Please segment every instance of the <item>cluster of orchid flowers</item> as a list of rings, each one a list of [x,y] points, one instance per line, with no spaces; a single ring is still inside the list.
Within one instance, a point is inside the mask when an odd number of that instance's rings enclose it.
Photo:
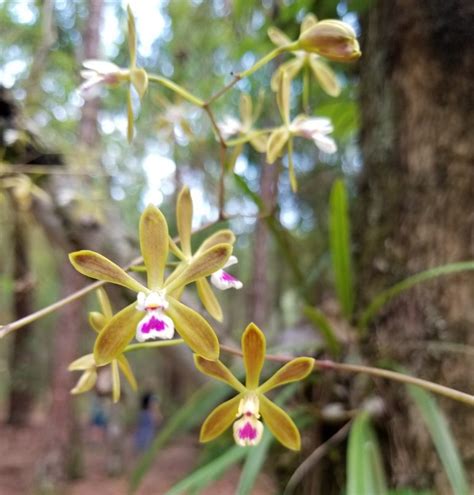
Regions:
[[[268,31],[269,37],[282,53],[291,53],[295,58],[285,62],[276,69],[271,81],[271,87],[277,94],[277,102],[283,124],[275,128],[263,129],[253,128],[259,112],[252,112],[252,103],[249,95],[242,95],[241,102],[240,119],[227,115],[216,125],[227,146],[235,146],[237,152],[232,155],[230,165],[234,164],[241,149],[241,145],[248,142],[259,152],[266,153],[266,160],[270,165],[286,151],[292,189],[296,192],[297,184],[293,159],[293,138],[302,137],[313,141],[319,150],[330,155],[337,151],[336,143],[330,135],[334,130],[330,118],[309,116],[302,114],[290,119],[290,98],[291,82],[300,72],[309,70],[324,92],[333,97],[340,95],[341,88],[336,76],[324,59],[339,62],[349,62],[359,58],[361,54],[355,32],[351,26],[339,20],[319,20],[312,14],[308,14],[301,23],[299,38],[293,42],[283,32],[272,26]],[[136,47],[136,32],[134,18],[128,7],[128,37],[130,60],[129,68],[121,68],[109,61],[91,60],[84,61],[84,70],[80,73],[85,80],[80,87],[81,92],[86,95],[99,84],[114,86],[127,83],[129,87],[127,102],[128,126],[127,134],[130,142],[133,138],[134,118],[131,93],[132,87],[141,99],[146,93],[150,80],[163,84],[192,103],[204,108],[205,103],[165,77],[150,77],[144,69],[137,66]],[[173,112],[164,112],[160,119],[160,127],[168,113],[173,116],[177,113],[175,108]],[[237,139],[229,140],[232,136],[237,136]]]
[[[138,385],[125,355],[133,338],[140,342],[158,339],[172,340],[176,331],[194,354],[196,368],[201,372],[232,387],[238,394],[214,409],[203,423],[200,438],[203,442],[213,440],[233,424],[234,439],[239,446],[252,446],[258,444],[263,433],[263,421],[276,438],[288,449],[299,450],[301,441],[298,430],[291,418],[264,394],[279,386],[304,379],[314,368],[313,358],[301,357],[290,361],[260,385],[260,377],[265,359],[266,340],[262,331],[253,324],[248,325],[242,336],[242,354],[246,375],[244,386],[220,360],[220,344],[215,331],[204,317],[181,300],[185,287],[194,283],[203,306],[212,317],[220,322],[223,318],[222,308],[208,280],[218,289],[241,288],[243,283],[224,269],[238,262],[232,253],[235,236],[229,229],[220,230],[211,235],[193,252],[191,243],[193,206],[189,189],[184,187],[178,197],[176,212],[179,242],[175,242],[169,235],[167,222],[158,208],[151,205],[142,212],[139,228],[140,246],[147,280],[145,284],[102,255],[92,251],[80,251],[70,254],[70,261],[79,273],[94,279],[126,287],[137,294],[136,301],[114,315],[104,289],[98,291],[101,312],[91,312],[89,319],[90,325],[98,333],[93,352],[71,363],[70,369],[84,371],[72,393],[86,392],[96,385],[98,368],[111,365],[113,398],[117,402],[120,396],[120,370],[133,388]],[[346,23],[335,20],[318,21],[311,13],[303,19],[298,40],[292,41],[276,28],[270,28],[268,34],[277,49],[238,77],[246,77],[279,54],[292,53],[295,59],[283,63],[275,72],[271,81],[283,123],[275,128],[258,129],[254,125],[260,113],[258,108],[254,110],[250,95],[242,94],[240,105],[240,120],[228,115],[215,127],[227,146],[236,148],[232,159],[237,158],[244,144],[249,143],[259,152],[266,153],[267,162],[272,163],[286,151],[292,188],[295,192],[297,187],[293,161],[293,141],[296,136],[311,139],[322,152],[333,153],[338,149],[330,135],[334,129],[329,119],[302,115],[291,118],[290,94],[292,81],[301,70],[309,70],[326,93],[335,97],[341,92],[337,77],[323,59],[345,62],[359,58],[360,51],[354,30]],[[150,81],[160,83],[191,103],[210,112],[208,104],[166,78],[149,74],[137,65],[135,21],[128,7],[128,38],[130,57],[130,68],[121,68],[110,62],[86,60],[81,75],[85,80],[80,89],[85,96],[93,88],[103,84],[109,86],[128,84],[128,140],[133,138],[134,117],[132,105],[132,89],[143,99]],[[171,253],[176,260],[168,262]]]
[[[191,241],[193,206],[189,189],[185,186],[178,196],[176,213],[179,244],[169,236],[167,222],[159,209],[151,205],[146,208],[141,216],[139,228],[140,246],[147,278],[146,285],[99,253],[85,250],[70,253],[70,261],[78,272],[91,278],[123,286],[137,293],[136,301],[115,314],[104,289],[99,289],[98,294],[101,311],[89,313],[89,324],[98,333],[93,352],[79,358],[68,369],[84,371],[71,393],[77,394],[89,391],[96,385],[99,367],[110,365],[112,376],[112,395],[115,402],[120,398],[120,370],[134,390],[138,386],[132,370],[124,354],[133,338],[140,342],[158,339],[173,339],[176,330],[194,354],[197,369],[209,376],[227,383],[238,392],[237,396],[217,407],[204,422],[201,431],[201,442],[210,441],[222,433],[234,421],[234,439],[241,446],[258,444],[263,431],[262,416],[268,427],[282,444],[297,451],[300,446],[299,432],[290,417],[263,394],[278,386],[305,378],[313,368],[313,359],[304,357],[294,359],[285,365],[263,384],[259,385],[260,375],[265,358],[265,336],[253,323],[248,326],[242,337],[242,352],[247,376],[245,386],[239,382],[226,366],[219,360],[220,348],[216,333],[204,317],[180,300],[186,286],[195,282],[200,300],[210,315],[217,320],[222,320],[222,309],[207,279],[219,289],[241,288],[243,283],[223,269],[238,262],[232,254],[235,237],[230,230],[222,229],[209,236],[193,254]],[[172,264],[172,270],[167,274],[168,260],[170,251],[178,261]]]

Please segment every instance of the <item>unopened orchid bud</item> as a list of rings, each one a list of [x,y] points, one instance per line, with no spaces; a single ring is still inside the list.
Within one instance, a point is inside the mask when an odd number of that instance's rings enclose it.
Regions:
[[[361,54],[359,44],[356,37],[356,34],[351,26],[344,22],[336,20],[324,20],[315,24],[310,28],[302,32],[298,41],[298,49],[316,53],[331,60],[345,62],[359,58]]]

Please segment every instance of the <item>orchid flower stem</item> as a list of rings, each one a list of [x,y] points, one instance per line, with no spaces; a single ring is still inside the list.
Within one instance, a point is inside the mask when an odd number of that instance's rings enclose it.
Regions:
[[[383,378],[407,384],[415,385],[429,391],[469,405],[474,407],[474,396],[442,385],[408,375],[389,370],[361,365],[355,365],[343,363],[339,363],[329,360],[315,360],[314,371],[330,370],[354,373],[364,373],[369,375]],[[291,361],[295,357],[291,356],[274,355],[266,354],[266,360],[284,363]],[[221,345],[220,347],[222,351],[238,356],[242,356],[242,351],[229,346]]]
[[[279,55],[285,52],[293,50],[297,48],[297,41],[288,45],[281,47],[279,47],[270,52],[257,61],[254,65],[245,71],[240,73],[234,74],[233,79],[225,86],[213,95],[207,100],[206,104],[209,105],[218,99],[234,86],[238,82],[244,78],[248,77],[268,63]]]
[[[199,98],[195,96],[185,89],[172,81],[164,77],[157,75],[152,74],[148,74],[148,80],[162,85],[171,90],[185,99],[191,103],[199,107],[204,107],[205,102]]]
[[[226,141],[227,148],[228,147],[232,147],[249,142],[253,138],[263,134],[271,133],[274,129],[272,128],[266,128],[264,129],[260,129],[253,131],[238,138],[232,140]]]
[[[173,339],[171,340],[165,340],[150,342],[146,342],[134,344],[131,344],[126,347],[123,352],[127,352],[136,350],[154,348],[165,347],[169,347],[185,343],[183,339]]]

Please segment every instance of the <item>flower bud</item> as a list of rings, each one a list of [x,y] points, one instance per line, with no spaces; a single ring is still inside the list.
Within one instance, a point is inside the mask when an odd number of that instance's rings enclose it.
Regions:
[[[330,60],[344,62],[350,61],[359,58],[361,54],[359,44],[356,38],[356,34],[351,26],[344,22],[336,20],[325,20],[317,23],[310,28],[302,32],[298,41],[298,49],[316,53]]]

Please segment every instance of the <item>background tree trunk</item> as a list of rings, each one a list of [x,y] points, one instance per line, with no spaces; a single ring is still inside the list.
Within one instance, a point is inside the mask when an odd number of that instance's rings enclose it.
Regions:
[[[358,215],[359,283],[365,302],[381,289],[413,273],[445,263],[471,259],[474,255],[474,159],[472,91],[474,76],[474,4],[460,0],[399,0],[391,2],[379,0],[375,2],[363,20],[363,62],[361,68],[362,147],[364,167],[359,187],[361,197]],[[370,360],[375,364],[378,358],[391,359],[419,375],[474,394],[473,361],[462,354],[430,353],[425,342],[430,340],[474,344],[474,285],[470,274],[442,278],[419,287],[392,303],[370,331]],[[384,385],[389,409],[387,451],[393,482],[398,486],[437,487],[439,493],[451,493],[432,444],[417,412],[406,398],[405,390],[398,386]],[[443,400],[442,405],[446,412],[472,481],[474,476],[473,416],[463,405]]]
[[[269,323],[269,316],[271,312],[271,305],[270,282],[268,278],[269,271],[269,231],[265,218],[260,218],[256,220],[255,234],[255,238],[253,246],[252,267],[252,278],[248,294],[249,321],[253,321],[259,326],[263,328]],[[265,213],[269,213],[273,211],[276,204],[278,192],[278,167],[276,164],[270,165],[262,162],[260,181],[260,196],[265,207]]]
[[[17,426],[23,426],[28,423],[34,400],[33,385],[36,371],[32,339],[32,325],[28,325],[20,332],[15,332],[12,337],[12,347],[9,362],[9,368],[11,372],[11,381],[7,419],[8,423]],[[15,319],[19,319],[33,312],[33,305],[34,281],[30,266],[28,224],[27,213],[19,201],[15,200],[15,193],[11,192],[11,210],[13,222],[12,237],[11,241],[13,252],[15,253],[13,271],[14,286],[13,309],[12,313]]]

